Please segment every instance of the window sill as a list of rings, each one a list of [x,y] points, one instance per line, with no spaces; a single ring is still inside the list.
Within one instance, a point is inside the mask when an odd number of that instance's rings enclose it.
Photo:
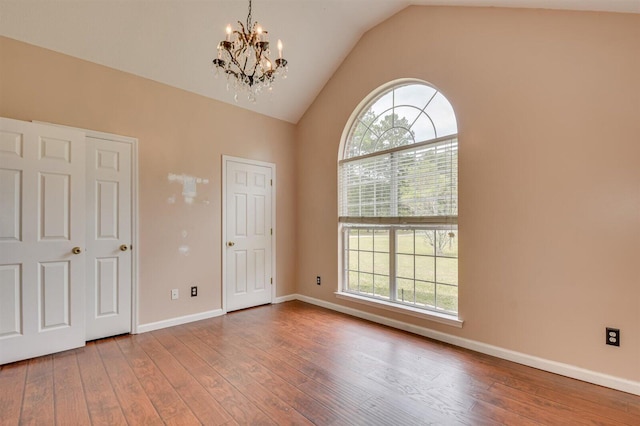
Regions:
[[[460,319],[456,316],[407,306],[400,305],[382,300],[378,300],[350,293],[342,292],[335,292],[336,297],[342,299],[375,307],[431,321],[451,326],[458,328],[462,328],[464,321]]]

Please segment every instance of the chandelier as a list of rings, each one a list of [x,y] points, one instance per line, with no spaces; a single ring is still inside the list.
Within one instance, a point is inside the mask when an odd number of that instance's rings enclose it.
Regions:
[[[267,32],[256,22],[252,22],[252,1],[249,0],[248,14],[245,27],[242,22],[238,21],[239,28],[233,31],[231,25],[226,26],[226,38],[217,45],[217,58],[213,60],[216,78],[221,70],[227,77],[227,91],[233,86],[235,93],[234,97],[237,102],[239,93],[246,92],[247,98],[254,103],[257,95],[263,90],[271,90],[276,76],[280,75],[286,79],[287,62],[282,55],[283,47],[282,42],[278,39],[278,58],[273,61],[269,58],[270,52]]]

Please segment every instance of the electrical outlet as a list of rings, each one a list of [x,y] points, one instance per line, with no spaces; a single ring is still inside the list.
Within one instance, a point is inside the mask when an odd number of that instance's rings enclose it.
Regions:
[[[321,285],[321,278],[322,277],[318,276],[316,278],[316,283],[317,285]]]
[[[197,291],[197,286],[192,286],[191,289],[191,297],[196,297],[197,295],[198,289]]]
[[[609,345],[616,346],[620,347],[620,331],[619,329],[607,327],[606,330],[606,344]]]
[[[177,289],[172,289],[171,292],[171,299],[174,300],[178,299],[179,297],[179,290]]]

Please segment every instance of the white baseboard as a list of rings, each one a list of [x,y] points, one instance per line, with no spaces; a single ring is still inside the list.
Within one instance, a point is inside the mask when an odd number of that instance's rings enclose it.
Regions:
[[[169,319],[145,324],[138,325],[136,332],[138,334],[174,326],[180,325],[192,322],[220,316],[226,313],[221,308],[216,310],[213,310]]]
[[[277,304],[289,301],[296,300],[297,300],[299,295],[295,294],[291,294],[283,296],[277,297],[276,297],[273,302],[275,304]]]
[[[572,378],[633,394],[640,395],[640,382],[630,380],[585,369],[571,365],[545,359],[495,346],[480,342],[452,335],[362,311],[300,294],[285,296],[290,300],[296,299],[308,303],[353,316],[395,328],[478,352],[550,372]]]

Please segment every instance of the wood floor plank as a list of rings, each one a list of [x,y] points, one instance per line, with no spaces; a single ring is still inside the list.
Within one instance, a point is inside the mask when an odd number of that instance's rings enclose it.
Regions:
[[[90,424],[90,418],[85,398],[83,385],[77,361],[76,352],[72,350],[56,354],[53,357],[54,387],[54,401],[56,408],[56,424],[63,425],[77,425]]]
[[[120,336],[90,343],[84,348],[0,367],[0,425],[92,424],[101,425],[207,424],[216,426],[253,424],[392,425],[434,424],[451,425],[507,425],[528,426],[540,424],[597,425],[640,425],[640,397],[575,380],[432,340],[296,301],[233,312],[227,315],[134,336]]]
[[[24,393],[28,367],[28,361],[24,361],[3,366],[0,372],[0,390],[4,390],[11,389],[11,392],[6,392],[0,391],[0,413],[2,413],[2,424],[8,426],[19,424],[23,397]]]
[[[159,425],[165,424],[148,397],[118,346],[113,337],[96,342],[97,350],[101,357],[112,386],[126,419],[129,424]]]
[[[524,417],[502,408],[482,401],[476,401],[470,412],[478,414],[481,418],[485,418],[487,423],[491,425],[497,424],[509,426],[533,426],[540,425],[540,423],[528,418]]]
[[[84,385],[85,397],[92,424],[100,426],[115,426],[126,425],[127,423],[106,371],[97,350],[95,342],[90,342],[83,348],[77,349],[76,352],[80,373]]]
[[[53,357],[49,355],[29,360],[20,423],[22,425],[30,425],[55,424],[54,386],[53,379]]]

